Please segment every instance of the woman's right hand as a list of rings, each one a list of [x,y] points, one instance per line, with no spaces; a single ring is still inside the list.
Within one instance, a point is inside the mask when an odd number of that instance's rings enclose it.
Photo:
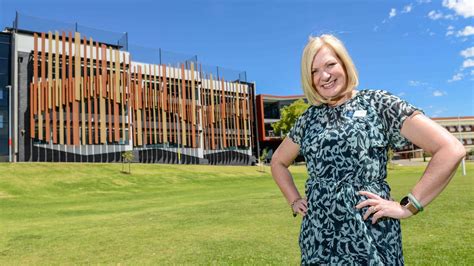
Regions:
[[[305,216],[307,212],[307,202],[306,198],[301,198],[296,200],[295,200],[292,205],[292,210],[294,214],[299,214],[303,216]]]

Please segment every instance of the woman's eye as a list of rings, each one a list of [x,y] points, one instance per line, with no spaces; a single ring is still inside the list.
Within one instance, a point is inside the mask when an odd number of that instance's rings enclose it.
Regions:
[[[331,67],[337,64],[333,62],[334,63],[330,63],[327,65]]]

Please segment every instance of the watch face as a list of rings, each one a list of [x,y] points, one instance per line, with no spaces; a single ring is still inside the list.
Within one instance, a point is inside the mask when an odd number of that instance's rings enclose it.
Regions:
[[[409,203],[409,199],[408,196],[406,196],[400,201],[400,205],[405,206]]]

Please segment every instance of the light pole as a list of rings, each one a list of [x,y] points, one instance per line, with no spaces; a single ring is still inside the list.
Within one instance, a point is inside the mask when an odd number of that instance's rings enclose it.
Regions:
[[[463,139],[463,134],[461,132],[460,118],[458,115],[458,131],[460,135],[460,140],[463,146],[464,146]],[[465,155],[462,159],[462,168],[463,176],[467,175],[466,174],[465,159]]]
[[[8,89],[8,93],[9,101],[8,99],[9,111],[8,133],[9,135],[8,141],[9,151],[9,162],[12,162],[13,160],[12,147],[12,125],[11,127],[12,121],[12,109],[13,111],[12,102],[12,95],[11,91],[12,87],[11,85],[6,85],[8,86],[4,87]]]

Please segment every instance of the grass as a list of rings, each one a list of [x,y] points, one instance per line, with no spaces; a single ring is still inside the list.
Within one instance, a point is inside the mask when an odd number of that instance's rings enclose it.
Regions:
[[[286,203],[267,169],[265,173],[258,172],[258,167],[133,164],[131,175],[121,173],[121,164],[76,164],[19,163],[0,165],[0,265],[9,264],[223,264],[259,264],[298,265],[300,254],[297,242],[301,218],[293,218]],[[473,207],[474,163],[468,165],[468,176],[462,176],[459,171],[445,191],[421,214],[402,222],[405,262],[410,265],[433,265],[437,264],[474,265],[474,256],[472,252],[474,216]],[[389,182],[392,188],[392,196],[399,199],[414,185],[423,171],[423,167],[399,167],[389,172]],[[299,187],[302,192],[306,175],[304,165],[290,168]]]

